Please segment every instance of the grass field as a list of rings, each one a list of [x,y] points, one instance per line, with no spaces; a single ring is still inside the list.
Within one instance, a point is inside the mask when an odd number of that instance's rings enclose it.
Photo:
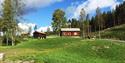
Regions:
[[[117,26],[110,28],[106,29],[101,31],[101,34],[102,38],[107,38],[121,40],[125,40],[125,24]],[[98,32],[97,32],[94,34],[98,36]]]
[[[83,40],[79,38],[71,38],[63,37],[61,38],[52,38],[40,40],[34,39],[30,39],[27,41],[21,43],[16,46],[8,47],[3,46],[5,47],[0,46],[0,52],[4,52],[6,54],[5,59],[6,60],[13,60],[11,61],[20,60],[24,60],[22,61],[31,60],[35,60],[36,63],[125,63],[125,43],[120,43],[116,41],[104,40]]]

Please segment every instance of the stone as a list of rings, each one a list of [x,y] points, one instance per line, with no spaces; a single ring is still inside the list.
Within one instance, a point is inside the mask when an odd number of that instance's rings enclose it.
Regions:
[[[0,61],[3,61],[4,59],[5,54],[4,53],[0,53]]]
[[[19,60],[17,61],[14,62],[16,63],[22,63],[24,61]]]
[[[35,63],[35,61],[33,60],[29,61],[32,63]]]
[[[6,60],[2,63],[13,63],[15,62],[8,60]]]
[[[30,63],[30,61],[25,61],[22,63]]]

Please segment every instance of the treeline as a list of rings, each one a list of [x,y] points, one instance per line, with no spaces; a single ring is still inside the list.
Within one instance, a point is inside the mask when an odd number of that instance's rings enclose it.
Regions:
[[[124,3],[119,5],[120,6],[117,6],[115,10],[110,11],[106,12],[103,12],[100,16],[102,17],[103,23],[104,24],[102,29],[110,28],[111,27],[123,24],[125,24],[125,17],[124,19],[125,15],[125,1]],[[97,18],[97,14],[96,16],[91,18],[90,23],[92,31],[98,31],[98,27],[99,28],[97,24],[98,16]]]
[[[52,20],[53,20],[52,24],[53,30],[55,33],[59,33],[59,30],[62,28],[68,28],[66,27],[71,28],[79,28],[83,31],[80,32],[85,34],[83,35],[82,33],[82,36],[87,36],[91,35],[91,32],[98,32],[99,30],[99,35],[100,39],[101,37],[100,31],[105,29],[108,28],[115,26],[122,25],[120,24],[125,24],[125,17],[124,19],[125,15],[125,2],[123,2],[123,3],[115,7],[117,8],[114,10],[109,11],[105,12],[102,13],[99,7],[98,9],[97,7],[96,11],[96,15],[91,18],[89,18],[89,14],[85,14],[87,13],[85,12],[83,7],[83,10],[82,8],[79,16],[80,18],[78,19],[74,18],[67,20],[65,14],[65,12],[63,10],[59,9],[58,9],[53,13],[53,17]]]
[[[115,10],[110,11],[101,13],[99,16],[101,20],[101,21],[103,24],[103,28],[101,30],[115,26],[123,24],[125,24],[125,1],[124,3],[119,5],[120,6],[117,6]],[[91,31],[94,32],[99,31],[99,27],[98,22],[99,18],[98,20],[98,15],[95,16],[90,19],[88,19],[89,23],[89,24],[91,27]],[[71,22],[71,28],[79,28],[80,27],[79,23],[80,25],[80,21],[74,18],[72,19],[71,19],[67,22]]]

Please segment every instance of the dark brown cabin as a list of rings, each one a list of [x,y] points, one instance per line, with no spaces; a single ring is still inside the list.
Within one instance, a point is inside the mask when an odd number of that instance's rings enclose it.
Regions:
[[[80,36],[80,29],[78,28],[61,28],[60,35],[61,36]]]
[[[46,39],[46,33],[42,33],[42,32],[35,31],[33,34],[33,37],[36,38],[41,38],[39,39],[43,38],[41,39]]]

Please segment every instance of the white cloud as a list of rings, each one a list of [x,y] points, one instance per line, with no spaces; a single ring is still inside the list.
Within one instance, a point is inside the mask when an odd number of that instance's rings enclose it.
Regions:
[[[47,26],[45,27],[41,27],[38,29],[36,30],[40,32],[42,31],[43,32],[47,32],[47,30],[49,27],[51,32],[53,30],[51,26]]]
[[[29,27],[31,27],[33,32],[33,28],[34,28],[36,24],[32,23],[19,23],[18,26],[21,30],[22,33],[27,33],[29,31]]]
[[[72,16],[76,10],[76,6],[70,6],[66,9],[66,13],[68,17],[68,19],[72,18]]]
[[[30,26],[32,29],[31,33],[30,34],[32,37],[34,30],[35,32],[34,28],[36,24],[32,23],[19,23],[18,26],[21,30],[21,33],[28,33],[29,29]],[[51,26],[47,26],[45,27],[41,27],[36,30],[36,31],[40,32],[43,31],[41,32],[46,32],[49,27],[51,32],[52,31],[52,27]]]
[[[26,6],[27,7],[38,7],[36,8],[41,7],[48,6],[49,5],[56,2],[60,2],[64,0],[22,0]],[[4,0],[0,0],[0,3],[3,3]]]
[[[2,7],[3,0],[0,0],[0,9],[1,11]]]
[[[78,18],[79,15],[82,8],[84,8],[86,12],[86,13],[90,13],[96,10],[97,7],[103,8],[110,7],[110,9],[115,9],[116,5],[119,5],[121,3],[116,0],[88,0],[84,2],[76,7],[77,6],[74,6],[75,10],[75,11],[72,16],[74,18]],[[72,6],[71,6],[66,9],[69,9],[71,7],[74,7]],[[70,12],[72,12],[71,10]],[[71,9],[72,9],[73,8],[71,8]]]
[[[47,6],[53,3],[57,2],[61,2],[63,0],[23,0],[27,7],[31,7],[36,8]]]
[[[64,0],[21,0],[24,4],[24,12],[23,10],[24,14],[26,14],[30,12],[36,11],[38,8],[45,7],[57,2],[62,2]],[[2,3],[3,3],[4,0],[0,0],[0,4]],[[1,5],[0,5],[0,11],[2,7]]]
[[[26,33],[27,32],[28,32],[30,26],[32,29],[32,31],[34,31],[34,27],[37,25],[33,23],[19,23],[18,26],[22,31]],[[50,26],[47,26],[38,28],[37,29],[36,31],[42,32],[40,31],[45,32],[46,32],[49,27],[51,32],[52,31],[52,27]]]

